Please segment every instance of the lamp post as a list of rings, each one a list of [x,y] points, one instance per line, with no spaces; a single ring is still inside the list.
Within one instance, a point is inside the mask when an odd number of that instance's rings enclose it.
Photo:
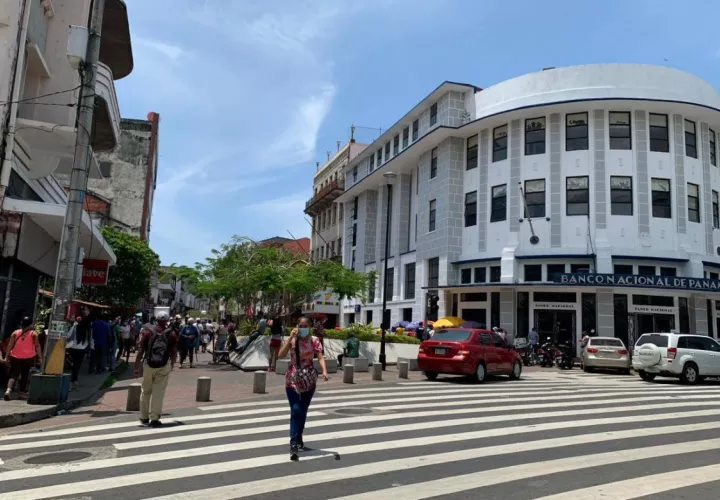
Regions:
[[[385,243],[384,256],[383,293],[381,332],[381,341],[379,359],[383,372],[386,368],[385,331],[391,326],[385,322],[387,307],[387,295],[388,289],[387,285],[388,263],[388,258],[390,243],[390,237],[392,193],[393,182],[397,176],[392,172],[386,172],[384,175],[387,187],[387,199]]]

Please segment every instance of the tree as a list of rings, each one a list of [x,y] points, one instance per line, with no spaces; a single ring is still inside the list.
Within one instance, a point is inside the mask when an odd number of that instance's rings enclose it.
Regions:
[[[150,278],[152,270],[159,266],[160,262],[158,255],[150,249],[146,242],[141,241],[138,237],[108,226],[102,228],[102,235],[115,253],[117,260],[116,264],[110,267],[108,274],[108,281],[106,286],[84,286],[77,291],[78,298],[108,305],[132,308],[137,306],[138,302],[150,293]]]

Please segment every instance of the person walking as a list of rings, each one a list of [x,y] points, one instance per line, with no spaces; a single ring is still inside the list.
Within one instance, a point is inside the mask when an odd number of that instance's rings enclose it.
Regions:
[[[282,347],[278,356],[282,358],[291,352],[291,361],[286,374],[286,393],[290,407],[290,457],[291,461],[298,461],[298,452],[307,450],[303,440],[303,436],[308,410],[316,388],[317,372],[314,367],[313,359],[317,357],[321,368],[323,380],[328,381],[327,370],[322,347],[318,338],[310,335],[310,323],[306,317],[301,317],[286,343]]]
[[[284,334],[282,321],[280,317],[277,317],[272,320],[269,350],[269,371],[275,371],[279,352],[282,345]]]
[[[216,337],[215,345],[212,351],[225,351],[225,345],[227,341],[228,331],[228,327],[229,323],[226,317],[222,322],[221,326],[218,329]]]
[[[90,373],[101,373],[105,371],[106,367],[108,344],[110,336],[110,324],[102,316],[92,323],[92,339],[93,357],[90,369]]]
[[[9,377],[4,396],[5,401],[11,400],[11,393],[16,381],[20,377],[19,393],[26,393],[30,375],[30,371],[34,366],[37,359],[42,357],[38,334],[34,331],[32,318],[24,317],[21,321],[21,328],[12,333],[7,349],[10,368],[9,369]]]
[[[122,358],[124,354],[126,358],[126,362],[130,363],[129,362],[129,358],[132,345],[132,339],[131,328],[127,321],[123,321],[119,329],[119,342],[120,342],[116,361],[119,362]]]
[[[190,368],[193,368],[194,357],[196,340],[199,335],[197,328],[194,323],[194,318],[189,318],[187,325],[183,327],[180,333],[179,347],[180,349],[180,368],[182,368],[186,358],[189,358]]]
[[[155,428],[162,426],[160,421],[165,392],[169,379],[170,373],[174,367],[176,358],[178,341],[175,332],[168,325],[169,315],[164,312],[158,313],[157,326],[147,325],[142,329],[133,373],[136,378],[140,377],[141,364],[144,358],[143,376],[140,401],[140,423]]]
[[[83,361],[86,356],[90,342],[90,327],[89,322],[82,317],[78,316],[75,323],[71,329],[66,346],[67,351],[72,361],[71,380],[71,390],[76,390],[78,386],[78,382],[79,374]]]
[[[342,362],[345,357],[352,358],[359,358],[359,351],[360,343],[356,336],[355,332],[351,330],[348,334],[348,337],[345,341],[344,345],[343,354],[338,355],[338,366],[342,368],[343,365]]]

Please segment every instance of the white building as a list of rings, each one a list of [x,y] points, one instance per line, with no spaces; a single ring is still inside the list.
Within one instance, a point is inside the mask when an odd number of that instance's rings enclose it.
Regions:
[[[0,5],[0,94],[1,159],[0,170],[0,218],[2,254],[0,261],[0,300],[4,313],[0,322],[0,338],[16,327],[20,317],[33,314],[39,278],[55,275],[67,196],[54,175],[71,172],[76,137],[77,93],[80,83],[79,71],[70,66],[67,55],[69,26],[87,26],[90,12],[91,0],[4,0]],[[120,136],[120,115],[114,81],[129,75],[134,67],[127,10],[124,0],[106,0],[103,23],[101,47],[97,78],[91,165],[91,178],[101,177],[96,152],[113,150]],[[82,220],[79,243],[87,258],[115,261],[115,256],[86,212]]]
[[[378,269],[382,281],[388,172],[396,174],[391,199],[391,238],[388,280],[390,321],[425,318],[425,292],[432,291],[439,295],[439,316],[456,315],[525,336],[534,325],[541,334],[577,340],[583,330],[595,329],[601,335],[614,335],[630,342],[642,332],[678,330],[717,336],[720,329],[720,280],[720,217],[718,205],[720,186],[716,132],[720,131],[720,97],[713,87],[694,76],[674,69],[642,65],[608,64],[551,69],[518,77],[482,90],[470,85],[445,82],[345,167],[346,190],[337,200],[345,204],[345,264],[361,271]],[[372,302],[361,305],[360,317],[352,314],[358,304],[344,303],[344,321],[380,322],[382,294],[379,282]]]

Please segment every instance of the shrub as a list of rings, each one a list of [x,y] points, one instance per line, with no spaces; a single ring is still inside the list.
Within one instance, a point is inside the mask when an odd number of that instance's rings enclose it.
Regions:
[[[376,342],[381,342],[381,336],[375,333],[376,329],[370,325],[362,325],[354,324],[347,328],[339,330],[325,330],[324,338],[343,340],[347,339],[350,331],[354,331],[359,341]],[[420,344],[420,341],[414,337],[403,335],[386,334],[385,339],[387,343]],[[289,327],[285,329],[286,336],[290,334],[293,328]],[[271,334],[267,330],[266,335]]]

